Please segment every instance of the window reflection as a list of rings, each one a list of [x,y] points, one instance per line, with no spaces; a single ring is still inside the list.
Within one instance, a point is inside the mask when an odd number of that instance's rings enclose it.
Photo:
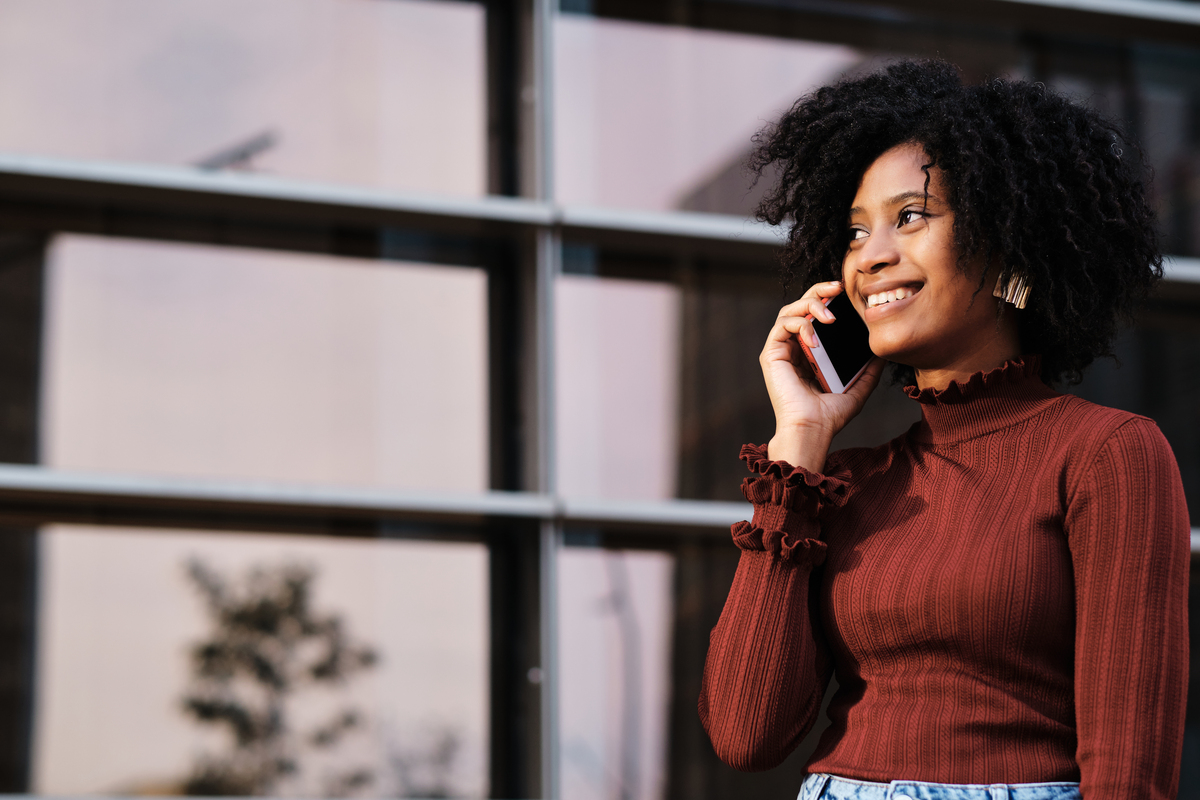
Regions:
[[[559,491],[565,496],[647,500],[670,499],[677,491],[678,392],[680,331],[680,291],[670,284],[604,278],[581,275],[563,275],[557,280],[555,297],[557,321],[556,364],[557,462]]]
[[[557,197],[564,202],[661,210],[729,211],[754,208],[746,197],[748,182],[740,167],[752,134],[788,107],[800,95],[836,77],[862,59],[856,50],[845,46],[601,19],[566,13],[555,22],[555,100]]]
[[[264,601],[254,614],[258,624],[267,618],[282,575],[309,574],[307,599],[285,619],[336,620],[345,645],[369,648],[378,658],[364,669],[345,668],[339,680],[313,680],[294,670],[280,706],[286,729],[270,750],[294,761],[296,767],[269,786],[273,794],[309,796],[485,796],[487,767],[487,554],[481,544],[353,540],[52,526],[43,530],[37,671],[33,789],[40,794],[176,794],[203,769],[234,755],[252,767],[264,760],[248,745],[239,748],[222,725],[203,724],[185,710],[185,698],[204,694],[191,652],[229,629],[231,623],[214,618],[187,569],[197,562],[222,581],[229,599]],[[321,636],[300,637],[292,625],[274,633],[263,623],[262,641],[236,640],[278,664],[289,640],[296,640],[294,666],[322,661]],[[234,692],[252,708],[263,701],[266,681],[239,671]],[[356,723],[324,744],[315,736],[351,711]],[[350,774],[359,776],[358,783],[336,783]]]
[[[668,553],[568,546],[558,554],[558,578],[561,720],[562,796],[584,800],[649,800],[665,796],[667,780],[667,735],[670,700],[670,650],[673,615],[672,579],[675,559]]]
[[[283,253],[69,235],[58,237],[49,252],[42,435],[44,463],[62,468],[474,491],[487,488],[486,277],[482,271]]]
[[[1131,129],[1144,145],[1154,177],[1152,198],[1158,209],[1166,253],[1200,256],[1200,50],[1189,47],[1020,34],[1017,28],[972,29],[913,24],[903,30],[885,25],[856,27],[855,36],[867,43],[841,44],[642,23],[566,12],[556,22],[556,170],[558,196],[563,202],[659,210],[687,210],[750,215],[764,187],[754,187],[745,166],[753,135],[804,94],[844,74],[877,68],[898,57],[944,56],[960,66],[969,82],[1007,75],[1040,81],[1093,107]]]
[[[737,454],[743,444],[766,442],[774,431],[774,418],[757,359],[763,342],[785,298],[770,268],[683,259],[665,263],[638,261],[582,244],[570,244],[565,262],[569,268],[627,275],[641,272],[662,280],[633,280],[605,275],[566,274],[558,278],[556,298],[557,332],[556,358],[559,491],[566,496],[640,500],[680,498],[742,502],[740,486],[747,473]],[[864,411],[837,436],[833,447],[874,446],[900,434],[919,417],[919,410],[898,387],[885,382],[873,394]]]
[[[172,0],[6,0],[0,4],[0,151],[37,155],[249,169],[292,177],[477,196],[485,192],[484,26],[482,5],[424,0]]]

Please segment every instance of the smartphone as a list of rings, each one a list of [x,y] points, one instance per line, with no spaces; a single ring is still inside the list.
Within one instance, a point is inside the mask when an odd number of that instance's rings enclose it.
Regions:
[[[804,353],[823,389],[830,393],[844,393],[861,375],[874,356],[869,346],[869,330],[844,292],[825,301],[825,305],[837,318],[831,323],[814,320],[819,346],[810,348],[800,340]]]

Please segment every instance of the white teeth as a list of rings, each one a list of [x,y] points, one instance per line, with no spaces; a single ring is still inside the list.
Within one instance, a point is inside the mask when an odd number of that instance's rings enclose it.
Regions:
[[[899,289],[869,295],[867,303],[868,307],[874,307],[898,300],[907,299],[915,294],[914,290],[908,287],[904,287]]]

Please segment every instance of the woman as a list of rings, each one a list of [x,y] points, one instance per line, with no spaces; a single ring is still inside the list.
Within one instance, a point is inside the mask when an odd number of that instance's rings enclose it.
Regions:
[[[1151,420],[1058,393],[1047,385],[1071,378],[1109,348],[1117,326],[1162,274],[1135,146],[1101,118],[1033,83],[1001,81],[966,88],[948,63],[907,63],[803,97],[761,141],[755,166],[777,165],[782,178],[759,211],[772,224],[792,218],[784,270],[812,288],[781,311],[759,358],[778,424],[769,445],[742,449],[751,473],[742,490],[754,506],[753,521],[733,526],[741,557],[727,603],[711,637],[699,712],[719,757],[738,769],[767,769],[780,763],[812,727],[832,673],[839,683],[800,798],[1157,798],[1174,798],[1179,771],[1187,672],[1188,511],[1172,451]],[[822,394],[797,342],[819,347],[812,322],[830,318],[821,300],[844,292],[865,321],[876,360],[845,395]],[[924,417],[904,435],[880,447],[827,453],[833,436],[857,413],[880,379],[884,359],[896,363]]]

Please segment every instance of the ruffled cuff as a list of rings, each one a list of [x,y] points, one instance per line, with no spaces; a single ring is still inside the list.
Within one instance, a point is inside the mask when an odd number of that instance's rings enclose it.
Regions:
[[[769,551],[785,561],[799,559],[802,553],[810,563],[819,564],[824,559],[825,544],[811,535],[817,532],[816,518],[825,505],[839,506],[844,502],[849,484],[840,478],[813,473],[803,468],[783,462],[768,460],[766,445],[745,445],[739,454],[755,477],[745,479],[742,485],[743,496],[755,506],[752,523],[738,523],[733,530],[735,543],[743,549]]]
[[[768,460],[766,445],[744,445],[740,452],[740,457],[755,476],[744,480],[741,490],[745,498],[756,506],[765,505],[778,505],[790,511],[802,512],[810,511],[812,516],[816,515],[824,505],[840,506],[845,500],[850,485],[844,480],[834,476],[818,474],[785,462]]]
[[[795,536],[780,530],[766,530],[750,522],[742,521],[735,524],[732,529],[734,543],[742,550],[767,552],[782,562],[808,563],[814,566],[823,563],[826,552],[826,544],[818,539]]]

